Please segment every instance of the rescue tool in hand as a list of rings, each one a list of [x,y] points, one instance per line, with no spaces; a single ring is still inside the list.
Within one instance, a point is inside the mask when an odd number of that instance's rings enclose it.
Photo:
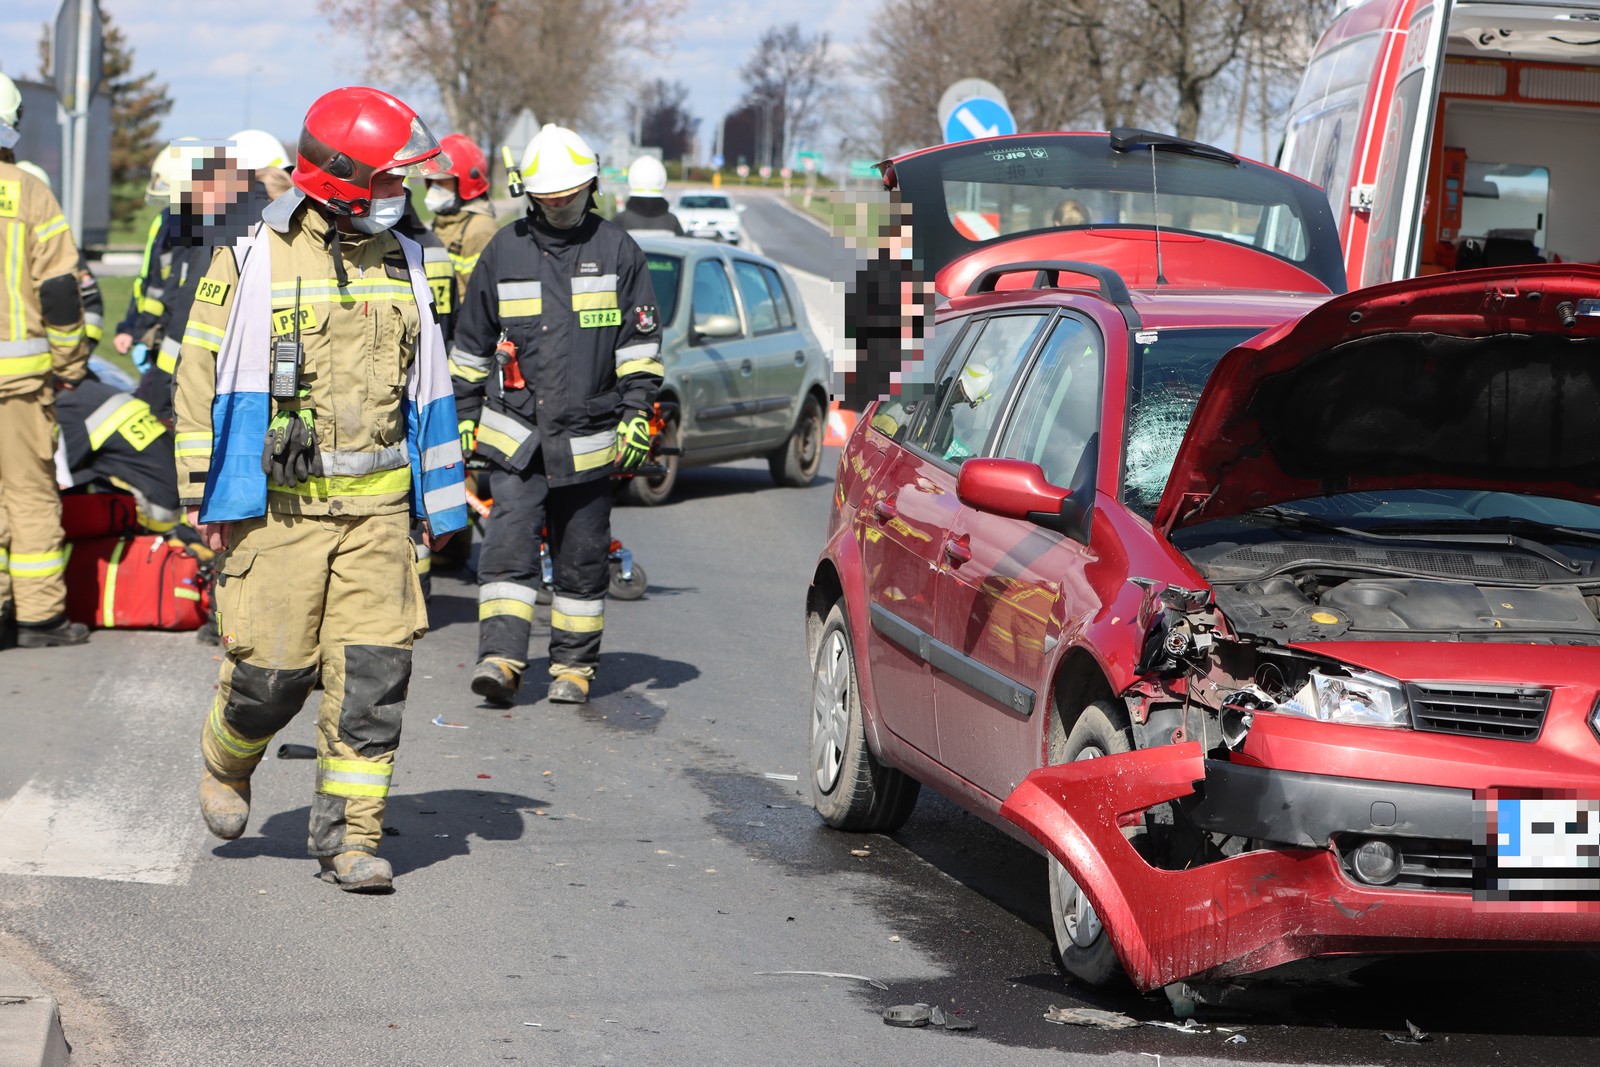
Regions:
[[[502,391],[526,389],[526,382],[521,373],[517,358],[516,344],[503,331],[496,345],[494,356],[499,370]]]

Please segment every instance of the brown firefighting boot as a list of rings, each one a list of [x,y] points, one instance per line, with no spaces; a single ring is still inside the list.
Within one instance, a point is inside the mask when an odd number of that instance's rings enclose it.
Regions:
[[[359,851],[347,851],[331,857],[319,857],[321,868],[319,877],[347,892],[379,893],[393,891],[393,875],[391,866],[388,861],[368,853]]]
[[[236,840],[244,833],[250,810],[250,779],[224,779],[213,776],[208,770],[203,775],[200,786],[201,812],[208,829],[216,836],[225,840]]]
[[[551,682],[548,692],[548,699],[554,703],[581,704],[587,703],[590,680],[579,675],[562,673]]]
[[[470,683],[471,691],[484,698],[492,707],[509,707],[513,704],[521,679],[521,671],[508,661],[497,657],[489,657],[478,664]]]

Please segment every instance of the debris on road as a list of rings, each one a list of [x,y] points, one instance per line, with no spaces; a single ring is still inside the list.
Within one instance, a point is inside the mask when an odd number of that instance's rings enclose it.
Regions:
[[[1224,1043],[1233,1044],[1246,1044],[1248,1039],[1242,1034],[1236,1033],[1225,1039]]]
[[[434,725],[443,727],[465,729],[470,728],[465,724],[450,722],[445,721],[442,713],[431,720]]]
[[[1163,1028],[1189,1034],[1210,1034],[1211,1030],[1200,1025],[1192,1018],[1188,1018],[1181,1024],[1166,1021],[1154,1020],[1146,1020],[1143,1025]]]
[[[1141,1025],[1138,1021],[1120,1013],[1091,1008],[1058,1008],[1051,1004],[1044,1015],[1046,1021],[1059,1024],[1093,1027],[1107,1029],[1127,1029],[1136,1028]]]
[[[852,849],[850,853],[852,856],[859,857],[869,857],[873,854],[869,850],[863,849]]]
[[[1403,1035],[1397,1035],[1382,1031],[1382,1037],[1386,1040],[1394,1043],[1409,1044],[1421,1044],[1432,1040],[1430,1033],[1422,1030],[1410,1021],[1406,1020],[1407,1033]]]
[[[899,935],[891,935],[888,940],[891,942],[896,943],[900,942],[901,939]]]
[[[887,991],[889,986],[876,979],[865,976],[845,973],[802,970],[786,970],[784,971],[754,972],[758,976],[807,976],[859,981],[870,985],[877,989]]]
[[[931,1020],[932,1012],[929,1005],[922,1003],[898,1005],[884,1009],[883,1018],[887,1025],[902,1027],[922,1027],[928,1025]]]
[[[766,772],[764,776],[766,779],[785,781],[798,781],[798,775],[785,773],[771,772]]]
[[[284,743],[279,746],[275,757],[280,760],[296,760],[303,759],[308,760],[317,758],[317,749],[313,746],[300,744]]]

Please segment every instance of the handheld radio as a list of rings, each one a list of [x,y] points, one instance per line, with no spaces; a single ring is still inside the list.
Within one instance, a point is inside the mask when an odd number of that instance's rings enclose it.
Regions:
[[[282,400],[293,399],[298,395],[299,371],[303,358],[303,348],[300,337],[301,279],[297,276],[295,302],[293,312],[293,330],[290,336],[281,337],[274,341],[272,352],[269,392],[271,397]]]

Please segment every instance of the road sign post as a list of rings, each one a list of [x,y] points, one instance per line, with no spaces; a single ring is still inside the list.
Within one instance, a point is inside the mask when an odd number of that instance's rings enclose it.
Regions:
[[[97,0],[63,0],[55,22],[52,60],[63,134],[62,199],[68,222],[77,240],[82,240],[87,166],[89,113],[90,104],[101,78],[103,63],[102,19]]]

